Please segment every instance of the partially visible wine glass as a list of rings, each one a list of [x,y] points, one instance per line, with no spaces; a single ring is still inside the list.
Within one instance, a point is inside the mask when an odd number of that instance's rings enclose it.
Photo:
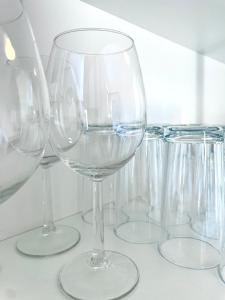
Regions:
[[[4,202],[20,188],[32,174],[38,166],[42,157],[48,134],[49,120],[49,103],[48,92],[45,78],[34,36],[28,19],[19,0],[0,0],[0,203]],[[30,57],[28,65],[21,57]]]
[[[138,283],[139,273],[135,263],[126,256],[117,252],[104,250],[104,223],[102,193],[102,182],[105,177],[113,174],[127,163],[133,155],[143,139],[145,126],[145,100],[141,72],[133,40],[127,35],[117,31],[106,29],[77,29],[62,33],[55,38],[51,54],[47,73],[52,113],[51,118],[51,142],[56,153],[65,164],[73,170],[93,180],[94,191],[93,200],[93,233],[94,243],[93,250],[76,257],[73,262],[64,267],[60,273],[60,283],[63,290],[66,294],[75,299],[97,300],[116,299],[128,294]]]
[[[43,223],[42,227],[28,232],[21,237],[17,242],[17,249],[24,254],[32,256],[46,256],[58,254],[70,249],[78,243],[80,239],[80,233],[74,228],[69,226],[63,225],[55,224],[53,214],[52,184],[51,183],[51,168],[55,163],[59,162],[59,158],[57,156],[53,151],[51,146],[49,142],[45,148],[44,156],[41,160],[40,165],[42,167],[43,185],[43,197],[42,201],[43,219]],[[41,59],[45,70],[46,70],[48,62],[49,56],[45,55],[41,55]],[[30,59],[28,58],[23,58],[28,64]]]

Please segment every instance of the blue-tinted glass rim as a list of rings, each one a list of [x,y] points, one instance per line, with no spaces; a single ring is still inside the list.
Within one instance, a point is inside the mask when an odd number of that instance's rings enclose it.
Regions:
[[[147,125],[145,129],[145,139],[159,139],[164,137],[164,130],[163,126],[159,125]]]
[[[185,126],[169,126],[165,127],[164,132],[164,137],[165,141],[172,142],[179,142],[196,143],[211,142],[209,143],[218,142],[223,142],[224,140],[224,131],[222,127],[218,126],[187,126],[183,125]]]

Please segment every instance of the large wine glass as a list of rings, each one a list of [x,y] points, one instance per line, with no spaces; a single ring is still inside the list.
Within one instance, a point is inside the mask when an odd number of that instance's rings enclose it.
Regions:
[[[48,142],[45,148],[44,154],[40,162],[41,170],[42,168],[43,188],[42,206],[43,222],[42,227],[28,232],[24,234],[17,242],[17,249],[21,252],[26,255],[35,256],[48,256],[58,254],[66,251],[70,249],[78,243],[80,239],[80,233],[74,228],[70,226],[55,224],[54,220],[53,211],[52,185],[51,182],[51,168],[55,163],[59,162],[59,159],[53,151],[52,147]],[[47,68],[48,61],[50,56],[45,55],[41,55],[41,59],[45,71]],[[28,63],[29,63],[30,58],[22,58]]]
[[[57,154],[67,166],[92,180],[94,185],[93,206],[93,235],[94,241],[93,250],[79,255],[70,263],[63,268],[59,276],[61,287],[65,293],[75,299],[96,300],[116,299],[128,293],[136,286],[139,276],[138,270],[134,262],[126,256],[117,252],[104,250],[104,225],[102,191],[102,182],[105,177],[111,175],[127,163],[133,155],[143,139],[145,124],[145,99],[141,73],[135,48],[134,41],[127,35],[117,31],[106,29],[77,29],[60,34],[55,38],[48,67],[47,75],[50,93],[51,113],[51,142]]]
[[[4,202],[20,188],[32,174],[39,164],[42,156],[48,133],[49,109],[49,103],[47,86],[43,70],[35,41],[29,21],[19,1],[15,0],[0,0],[0,203]],[[29,63],[22,58],[24,57],[30,57]]]

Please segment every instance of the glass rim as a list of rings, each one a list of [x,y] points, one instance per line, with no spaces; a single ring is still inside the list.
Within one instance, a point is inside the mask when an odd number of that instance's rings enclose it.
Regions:
[[[182,125],[184,126],[169,126],[164,129],[164,137],[165,141],[170,142],[178,142],[191,143],[218,142],[223,142],[224,140],[224,131],[222,127],[218,126],[188,126]]]
[[[134,39],[127,34],[118,30],[108,28],[88,27],[82,27],[80,28],[76,28],[64,31],[55,36],[53,40],[53,45],[57,48],[62,50],[66,50],[68,52],[73,53],[78,55],[97,56],[107,56],[121,54],[127,52],[135,47]],[[73,33],[82,32],[82,31],[86,32],[90,31],[91,32],[110,32],[127,38],[130,42],[130,46],[126,47],[122,50],[114,51],[116,52],[100,53],[82,52],[83,51],[70,50],[60,46],[57,42],[60,38],[69,34]]]
[[[164,129],[165,130],[172,132],[190,132],[194,133],[201,132],[223,132],[223,130],[222,126],[215,125],[209,126],[211,125],[197,125],[193,124],[195,125],[173,125],[165,126]]]
[[[163,126],[157,125],[153,124],[155,125],[148,125],[145,127],[145,131],[144,140],[153,139],[163,139],[164,134],[163,136],[164,129],[163,131]]]

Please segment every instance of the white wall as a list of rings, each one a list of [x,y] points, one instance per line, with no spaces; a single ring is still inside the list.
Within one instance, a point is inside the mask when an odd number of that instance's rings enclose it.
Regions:
[[[137,48],[142,68],[149,107],[148,117],[150,122],[177,123],[200,122],[200,121],[221,123],[225,118],[225,108],[222,116],[221,109],[217,111],[211,111],[210,98],[215,106],[222,105],[225,94],[225,88],[223,82],[225,78],[225,68],[223,64],[207,57],[203,57],[195,52],[176,44],[112,15],[84,3],[78,0],[24,0],[25,7],[27,8],[34,29],[41,53],[44,54],[49,54],[54,36],[63,31],[77,27],[105,27],[117,29],[125,32],[129,34],[134,38]],[[204,110],[201,112],[197,111],[200,102],[204,104]],[[203,120],[198,120],[200,115]]]
[[[148,121],[155,123],[194,123],[198,122],[215,123],[225,123],[225,68],[223,64],[206,57],[203,57],[188,49],[171,42],[154,34],[77,0],[23,0],[24,4],[29,14],[40,50],[40,54],[49,54],[53,37],[60,32],[77,27],[106,27],[120,30],[129,34],[134,38],[137,48],[143,73],[148,104]],[[6,237],[41,224],[41,175],[38,171],[19,192],[1,206],[0,211],[0,238]],[[56,219],[71,214],[79,209],[75,175],[60,163],[52,168],[54,191],[54,203]]]

